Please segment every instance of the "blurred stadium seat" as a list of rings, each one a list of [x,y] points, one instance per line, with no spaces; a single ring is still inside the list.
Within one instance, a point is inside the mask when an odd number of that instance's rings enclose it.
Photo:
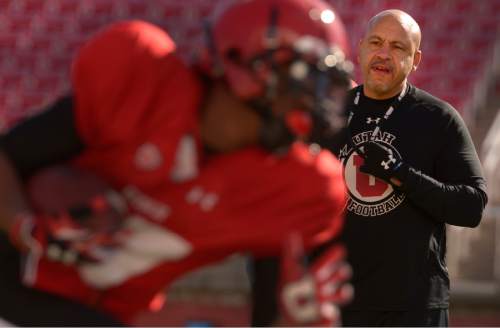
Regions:
[[[116,20],[130,18],[139,18],[154,22],[168,29],[179,44],[179,49],[186,57],[190,56],[200,41],[200,22],[210,14],[215,2],[206,0],[188,0],[180,2],[171,0],[148,1],[130,0],[46,0],[1,0],[0,5],[0,55],[7,61],[0,66],[0,81],[4,99],[4,125],[11,125],[30,108],[39,106],[69,89],[68,75],[71,59],[77,48],[92,34],[104,25]],[[423,44],[424,58],[421,68],[414,74],[412,81],[417,85],[425,88],[455,105],[460,112],[471,95],[467,81],[474,81],[480,77],[485,61],[490,52],[499,27],[500,6],[498,0],[475,1],[469,0],[451,0],[441,1],[423,0],[337,0],[332,2],[337,9],[351,35],[352,50],[354,54],[365,22],[374,13],[386,8],[400,8],[407,11],[420,21],[423,31]],[[443,88],[430,81],[430,70],[433,77],[453,81]],[[232,0],[218,0],[228,3]],[[24,98],[20,102],[14,98]]]

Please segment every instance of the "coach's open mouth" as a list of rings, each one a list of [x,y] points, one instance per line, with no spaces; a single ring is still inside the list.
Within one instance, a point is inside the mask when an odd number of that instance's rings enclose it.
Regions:
[[[382,73],[387,74],[391,73],[392,70],[388,67],[383,65],[372,65],[370,69],[378,73]]]

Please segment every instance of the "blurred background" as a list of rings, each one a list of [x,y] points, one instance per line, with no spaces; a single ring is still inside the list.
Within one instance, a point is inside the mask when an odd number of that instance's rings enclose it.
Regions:
[[[448,237],[448,264],[452,280],[451,326],[500,326],[500,113],[500,0],[329,0],[344,23],[351,42],[351,58],[355,61],[358,41],[368,19],[382,9],[399,8],[411,14],[420,24],[423,34],[423,61],[411,79],[412,83],[451,103],[460,113],[468,125],[481,158],[488,181],[490,201],[481,225],[475,229],[450,227]],[[235,0],[0,0],[0,132],[5,131],[23,117],[34,114],[42,106],[68,91],[70,86],[69,75],[72,58],[79,46],[95,32],[111,22],[130,18],[143,19],[164,27],[178,44],[180,53],[188,60],[202,43],[201,22],[212,14],[213,8],[220,3],[227,5]],[[221,264],[194,273],[175,284],[168,292],[166,308],[154,314],[145,314],[137,319],[138,325],[172,325],[183,326],[224,325],[239,326],[248,324],[248,284],[246,274],[246,262],[244,256],[235,256]]]

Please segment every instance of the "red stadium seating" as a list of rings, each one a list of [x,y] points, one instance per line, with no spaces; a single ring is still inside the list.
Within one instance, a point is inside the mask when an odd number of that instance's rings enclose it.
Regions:
[[[30,0],[0,0],[0,54],[4,60],[0,65],[0,83],[2,90],[0,101],[2,121],[8,125],[28,111],[57,96],[69,89],[69,68],[73,54],[88,37],[104,25],[120,19],[133,18],[146,19],[168,29],[179,44],[179,51],[187,57],[200,42],[200,22],[211,14],[215,2],[203,0],[172,1],[168,0],[149,1],[131,0],[54,0],[50,1]],[[499,28],[500,1],[458,0],[444,3],[433,0],[337,0],[332,2],[343,19],[351,38],[352,53],[355,57],[358,41],[370,16],[383,9],[400,8],[412,14],[419,22],[423,30],[423,44],[424,58],[420,68],[412,78],[413,82],[435,94],[450,99],[459,110],[463,110],[458,106],[466,101],[474,81],[479,78]],[[452,82],[440,86],[435,83],[436,78]],[[230,2],[235,0],[218,0],[217,2]]]

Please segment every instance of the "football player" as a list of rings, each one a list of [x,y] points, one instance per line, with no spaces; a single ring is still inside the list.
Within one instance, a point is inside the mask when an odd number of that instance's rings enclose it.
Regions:
[[[0,217],[2,260],[0,283],[0,317],[19,325],[56,325],[110,326],[129,323],[139,311],[147,309],[154,296],[176,278],[194,268],[221,260],[235,252],[248,252],[257,257],[279,255],[284,241],[293,233],[298,233],[305,248],[309,249],[333,238],[341,230],[345,193],[341,165],[332,155],[315,146],[314,141],[333,135],[342,125],[342,100],[350,82],[351,63],[346,60],[346,39],[342,24],[330,6],[320,0],[253,0],[238,2],[221,13],[206,29],[207,45],[194,66],[187,65],[176,53],[176,45],[165,31],[144,21],[126,21],[113,24],[99,32],[84,45],[75,58],[72,69],[72,92],[51,105],[40,114],[18,125],[0,139]],[[111,251],[95,245],[93,253],[81,243],[88,239],[89,230],[72,221],[71,213],[49,215],[35,211],[23,195],[23,183],[43,168],[60,163],[94,174],[118,191],[125,201],[127,210]],[[334,299],[332,295],[313,299],[313,316],[293,317],[301,295],[316,298],[325,282],[337,279],[331,287],[346,279],[346,274],[335,275],[342,255],[336,251],[311,269],[312,274],[302,273],[284,279],[284,307],[292,312],[290,324],[313,324],[331,316],[331,311],[315,311]],[[300,285],[308,285],[309,293],[293,292]],[[285,267],[298,268],[287,260]]]

